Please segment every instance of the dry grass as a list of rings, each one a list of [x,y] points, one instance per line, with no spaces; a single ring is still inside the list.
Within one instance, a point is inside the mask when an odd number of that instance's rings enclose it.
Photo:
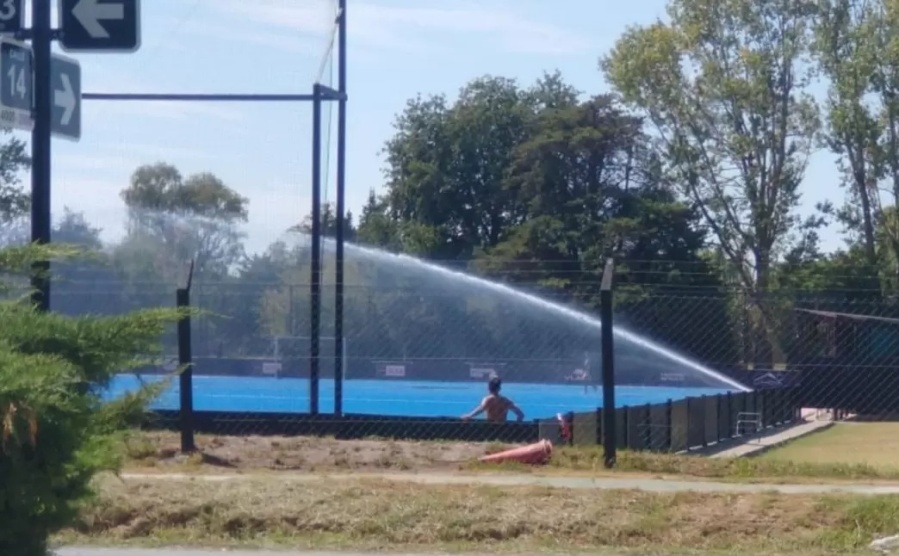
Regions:
[[[81,524],[57,540],[76,543],[159,544],[386,550],[412,549],[429,551],[475,549],[482,551],[590,550],[619,549],[681,551],[728,551],[771,554],[846,554],[863,548],[877,534],[899,532],[899,497],[806,496],[769,493],[743,494],[682,493],[664,494],[635,491],[582,491],[531,487],[439,486],[368,480],[287,481],[259,477],[237,481],[127,481],[104,479],[97,500],[83,511]]]
[[[701,456],[640,452],[619,452],[616,473],[640,473],[658,476],[674,476],[733,481],[772,483],[776,482],[839,481],[891,482],[899,480],[899,468],[875,466],[869,464],[809,459],[805,460],[770,457],[742,458],[710,458]],[[602,470],[602,449],[598,447],[569,448],[565,447],[556,451],[550,466],[554,468],[569,471]]]
[[[822,463],[852,466],[865,466],[878,469],[883,473],[899,476],[899,422],[848,422],[836,424],[825,430],[796,440],[780,448],[772,450],[758,458],[770,462]]]
[[[504,471],[595,475],[628,474],[652,477],[671,476],[745,482],[790,482],[826,480],[861,481],[899,481],[899,467],[877,466],[865,463],[833,461],[813,454],[804,458],[783,457],[778,455],[783,450],[790,450],[794,444],[759,458],[717,459],[688,455],[619,452],[618,467],[613,472],[603,468],[602,447],[556,447],[550,466],[535,468],[518,465],[485,465],[476,463],[478,456],[504,449],[505,445],[492,443],[432,442],[395,441],[379,439],[341,440],[313,437],[197,436],[200,453],[190,457],[178,456],[179,437],[171,433],[141,433],[130,436],[125,443],[129,471],[145,472],[231,473],[273,471],[316,472],[384,471],[399,472],[506,470]],[[795,442],[818,441],[831,431],[826,431]],[[862,448],[849,448],[863,454]]]

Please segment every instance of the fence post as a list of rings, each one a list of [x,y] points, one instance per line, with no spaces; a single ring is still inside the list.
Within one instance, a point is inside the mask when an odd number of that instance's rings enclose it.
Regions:
[[[645,408],[644,423],[645,429],[642,440],[643,450],[654,451],[652,444],[653,437],[652,430],[652,406],[650,403],[646,403]]]
[[[692,408],[693,404],[692,402],[693,398],[690,397],[685,398],[686,410],[685,430],[686,432],[686,451],[690,451],[692,447],[691,443],[692,441],[691,429],[692,419]]]
[[[288,301],[287,305],[288,309],[288,336],[295,336],[299,335],[297,331],[295,312],[295,300],[294,287],[292,284],[288,286]]]
[[[716,428],[716,443],[722,441],[725,437],[722,435],[721,426],[724,401],[724,397],[720,395],[716,395],[716,417],[717,417],[715,426]]]
[[[343,416],[344,376],[347,363],[344,359],[345,352],[344,311],[344,277],[345,189],[346,174],[345,167],[346,151],[347,101],[345,96],[339,100],[337,122],[336,185],[336,231],[335,274],[334,337],[335,341],[334,386],[334,415]],[[341,95],[346,95],[347,85],[347,32],[346,0],[338,0],[338,90]]]
[[[312,156],[312,189],[310,275],[310,330],[309,373],[310,387],[309,414],[318,416],[319,410],[320,356],[321,294],[322,271],[321,266],[321,217],[322,163],[321,159],[322,139],[322,117],[321,113],[322,93],[321,85],[317,83],[313,85]]]
[[[673,441],[673,420],[672,416],[673,410],[673,402],[670,398],[666,401],[665,416],[665,422],[666,436],[665,447],[667,452],[671,452]]]
[[[726,438],[731,438],[735,437],[734,432],[733,411],[733,406],[732,393],[729,391],[725,394],[727,418],[726,421],[727,430],[727,434]]]
[[[617,455],[615,387],[614,358],[613,313],[613,284],[614,262],[611,258],[606,261],[602,276],[600,298],[602,370],[603,402],[603,420],[604,464],[607,469],[615,466]]]
[[[185,314],[180,315],[177,325],[177,333],[178,353],[180,373],[179,377],[180,397],[180,419],[181,449],[182,453],[193,453],[196,449],[194,434],[193,412],[192,359],[191,319],[186,310],[190,308],[190,291],[194,266],[195,262],[191,261],[185,287],[176,289],[176,305],[179,310],[185,310]]]
[[[704,448],[708,446],[707,439],[708,418],[707,413],[707,402],[706,395],[700,395],[700,411],[702,423],[702,447]]]

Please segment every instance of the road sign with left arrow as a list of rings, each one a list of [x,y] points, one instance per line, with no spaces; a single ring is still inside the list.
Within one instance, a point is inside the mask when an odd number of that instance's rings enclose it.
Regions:
[[[70,52],[136,52],[140,47],[140,0],[59,0],[60,34],[60,44],[63,49]]]
[[[53,53],[51,61],[51,90],[53,110],[52,115],[51,132],[57,136],[77,141],[81,135],[81,68],[77,60]]]

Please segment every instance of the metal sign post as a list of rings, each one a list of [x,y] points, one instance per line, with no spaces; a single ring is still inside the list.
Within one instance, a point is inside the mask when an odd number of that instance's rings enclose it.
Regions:
[[[51,231],[51,136],[77,141],[81,138],[81,110],[82,92],[81,67],[76,59],[51,53],[52,40],[58,40],[64,50],[71,52],[136,52],[140,47],[140,0],[58,0],[60,29],[52,29],[51,0],[32,0],[32,29],[24,29],[24,0],[0,0],[0,34],[13,34],[31,39],[31,46],[4,38],[0,39],[0,124],[32,131],[32,175],[31,192],[32,242],[49,243]],[[50,295],[49,262],[36,263],[32,280],[34,303],[42,310],[50,310]]]

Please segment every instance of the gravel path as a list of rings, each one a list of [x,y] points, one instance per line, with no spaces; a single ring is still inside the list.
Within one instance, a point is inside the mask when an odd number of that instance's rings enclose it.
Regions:
[[[440,485],[457,484],[480,484],[498,486],[543,486],[559,488],[584,489],[634,489],[655,492],[777,492],[791,494],[815,494],[842,493],[872,495],[899,494],[899,484],[889,485],[845,484],[781,484],[733,483],[642,478],[610,477],[598,477],[592,478],[502,474],[483,474],[471,475],[428,473],[415,474],[409,473],[384,474],[354,473],[325,475],[315,474],[283,474],[261,476],[269,480],[302,481],[306,482],[328,480],[382,479],[388,480]],[[194,475],[172,474],[124,474],[125,480],[194,480],[216,482],[253,479],[254,475]]]
[[[108,548],[86,548],[69,547],[56,550],[57,556],[384,556],[381,552],[364,553],[360,552],[303,551],[257,551],[235,550],[186,549],[176,548],[142,549]],[[591,556],[625,556],[625,552],[590,551]],[[390,553],[390,556],[442,556],[437,554]],[[477,553],[465,553],[464,556],[496,556],[496,553],[486,553],[482,555]],[[517,554],[514,556],[531,556],[527,554]],[[532,556],[547,556],[544,554],[535,554]]]
[[[102,548],[75,548],[71,547],[55,550],[57,556],[376,556],[376,553],[344,552],[317,551],[313,552],[293,551],[278,552],[266,551],[182,549],[176,548],[146,549]],[[415,554],[394,554],[390,556],[434,556],[434,554],[425,555]],[[466,554],[466,556],[479,556],[476,554]]]

